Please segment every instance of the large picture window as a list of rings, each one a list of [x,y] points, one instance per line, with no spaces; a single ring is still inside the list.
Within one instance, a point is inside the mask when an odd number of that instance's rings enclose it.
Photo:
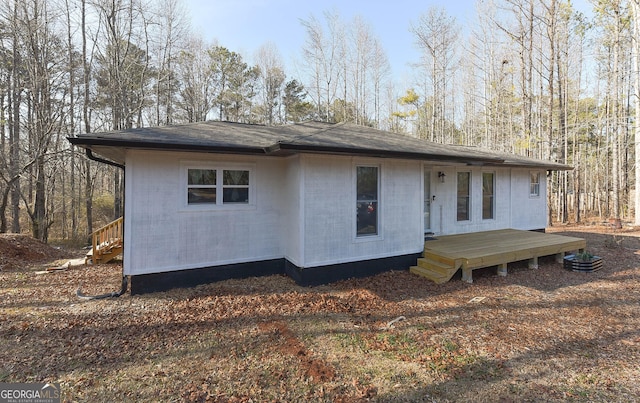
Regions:
[[[356,235],[359,237],[378,235],[379,209],[379,168],[375,166],[356,166],[356,201],[357,223]]]
[[[490,172],[484,172],[482,175],[483,181],[483,185],[482,189],[483,193],[482,206],[482,219],[494,219],[495,182],[495,177],[494,173]]]
[[[465,221],[470,220],[470,186],[471,172],[457,172],[457,221]]]
[[[239,169],[215,169],[189,168],[187,171],[187,205],[249,204],[250,188],[250,171]]]

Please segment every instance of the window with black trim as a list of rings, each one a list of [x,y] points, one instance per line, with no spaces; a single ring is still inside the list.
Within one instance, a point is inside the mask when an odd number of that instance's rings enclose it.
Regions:
[[[356,208],[357,216],[356,235],[357,237],[378,235],[379,209],[379,168],[376,166],[356,166]]]
[[[483,193],[482,206],[482,219],[494,219],[495,186],[495,176],[493,172],[483,172],[482,176],[483,180],[483,185],[482,189]]]
[[[470,194],[471,176],[471,172],[457,172],[457,221],[465,221],[470,220]]]

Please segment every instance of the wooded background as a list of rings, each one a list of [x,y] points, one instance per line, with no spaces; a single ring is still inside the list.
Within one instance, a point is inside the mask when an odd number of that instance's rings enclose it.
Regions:
[[[576,169],[549,175],[550,219],[559,222],[602,222],[612,217],[637,222],[635,189],[640,186],[640,48],[640,0],[594,0],[590,15],[578,13],[567,0],[499,0],[479,2],[474,22],[464,27],[440,8],[416,9],[417,20],[402,28],[411,32],[422,57],[411,61],[415,75],[409,85],[395,81],[386,54],[370,25],[360,17],[345,22],[335,11],[289,23],[303,25],[307,39],[296,60],[296,76],[289,73],[275,43],[263,43],[250,58],[191,32],[184,7],[179,0],[0,0],[0,232],[30,232],[38,239],[86,240],[92,230],[122,215],[122,171],[88,159],[65,139],[77,134],[216,119],[270,125],[278,125],[312,119],[335,122],[348,121],[443,143],[472,145],[570,164]]]

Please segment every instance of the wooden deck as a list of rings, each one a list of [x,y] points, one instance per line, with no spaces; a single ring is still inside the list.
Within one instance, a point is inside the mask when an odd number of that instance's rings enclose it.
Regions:
[[[561,262],[565,252],[583,251],[587,244],[584,239],[553,234],[510,229],[444,236],[440,236],[433,240],[426,241],[423,258],[418,259],[417,266],[411,267],[411,272],[428,278],[437,283],[443,283],[449,281],[458,270],[462,268],[462,280],[472,283],[472,270],[482,268],[496,266],[498,275],[506,276],[508,263],[525,260],[529,260],[529,267],[537,269],[539,257],[555,255],[557,260]]]

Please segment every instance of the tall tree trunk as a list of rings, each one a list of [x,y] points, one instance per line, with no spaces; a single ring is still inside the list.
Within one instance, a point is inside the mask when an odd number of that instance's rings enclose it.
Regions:
[[[558,49],[556,49],[556,63],[557,73],[558,95],[558,111],[559,131],[562,137],[562,147],[561,160],[563,164],[568,164],[568,134],[566,121],[567,117],[567,98],[568,84],[566,80],[567,71],[564,72],[561,54],[562,50],[560,47],[561,43],[558,40]],[[559,190],[560,206],[559,216],[562,223],[568,222],[568,176],[567,171],[562,171]]]
[[[640,225],[640,38],[640,0],[631,0],[634,20],[633,29],[634,35],[632,36],[634,76],[635,119],[635,131],[634,135],[635,145],[635,193],[634,197],[635,211],[635,226]]]
[[[37,178],[35,186],[35,197],[34,212],[32,220],[33,222],[33,227],[32,231],[34,238],[41,240],[41,241],[46,242],[48,237],[48,222],[46,210],[45,178],[44,171],[45,173],[45,160],[44,155],[40,155],[37,160],[36,166],[37,172]]]
[[[548,125],[547,129],[548,147],[546,158],[547,159],[551,158],[552,153],[554,126],[553,112],[554,108],[554,62],[556,58],[556,0],[551,0],[548,11],[548,17],[549,19],[547,29],[549,44],[549,60],[548,95]],[[552,207],[552,195],[554,188],[553,178],[557,176],[557,174],[553,174],[548,181],[547,197],[548,199],[548,205]],[[549,225],[552,225],[552,221],[553,213],[551,208],[549,208],[549,218],[548,216]]]
[[[81,0],[81,29],[82,43],[83,73],[84,96],[83,105],[83,117],[85,129],[85,133],[91,133],[91,125],[89,113],[90,81],[90,68],[87,57],[86,21],[86,0]],[[84,194],[86,211],[87,233],[89,235],[93,233],[92,214],[92,208],[93,184],[91,178],[91,163],[88,158],[84,160],[85,176],[85,190]]]
[[[114,171],[114,220],[121,217],[123,213],[123,202],[122,197],[123,193],[124,183],[122,183],[122,173],[119,168],[115,168]]]
[[[14,1],[12,29],[13,30],[12,41],[13,48],[12,55],[12,68],[11,72],[12,78],[12,101],[10,106],[13,113],[11,118],[10,127],[9,154],[10,152],[10,177],[17,177],[12,186],[11,192],[12,232],[17,233],[21,233],[20,222],[20,192],[19,163],[20,155],[19,151],[20,133],[20,121],[21,95],[19,66],[21,65],[18,50],[19,47],[17,29],[17,9],[18,1]]]
[[[612,141],[611,145],[612,149],[612,214],[614,219],[620,219],[620,201],[619,194],[620,190],[619,145],[620,127],[618,114],[619,98],[619,64],[620,42],[620,6],[619,2],[614,2],[613,6],[614,8],[615,28],[613,46],[613,61],[611,78],[613,82],[612,94],[610,95],[611,105],[610,124],[612,124]]]
[[[69,107],[70,111],[69,115],[70,137],[75,137],[75,66],[73,54],[73,49],[70,8],[69,1],[66,1],[67,21],[68,26],[67,33],[68,57],[69,88]],[[73,240],[77,239],[78,231],[78,210],[76,194],[76,163],[75,146],[71,143],[70,148],[70,204],[71,226],[71,237]],[[66,201],[63,196],[64,207],[66,205]]]

